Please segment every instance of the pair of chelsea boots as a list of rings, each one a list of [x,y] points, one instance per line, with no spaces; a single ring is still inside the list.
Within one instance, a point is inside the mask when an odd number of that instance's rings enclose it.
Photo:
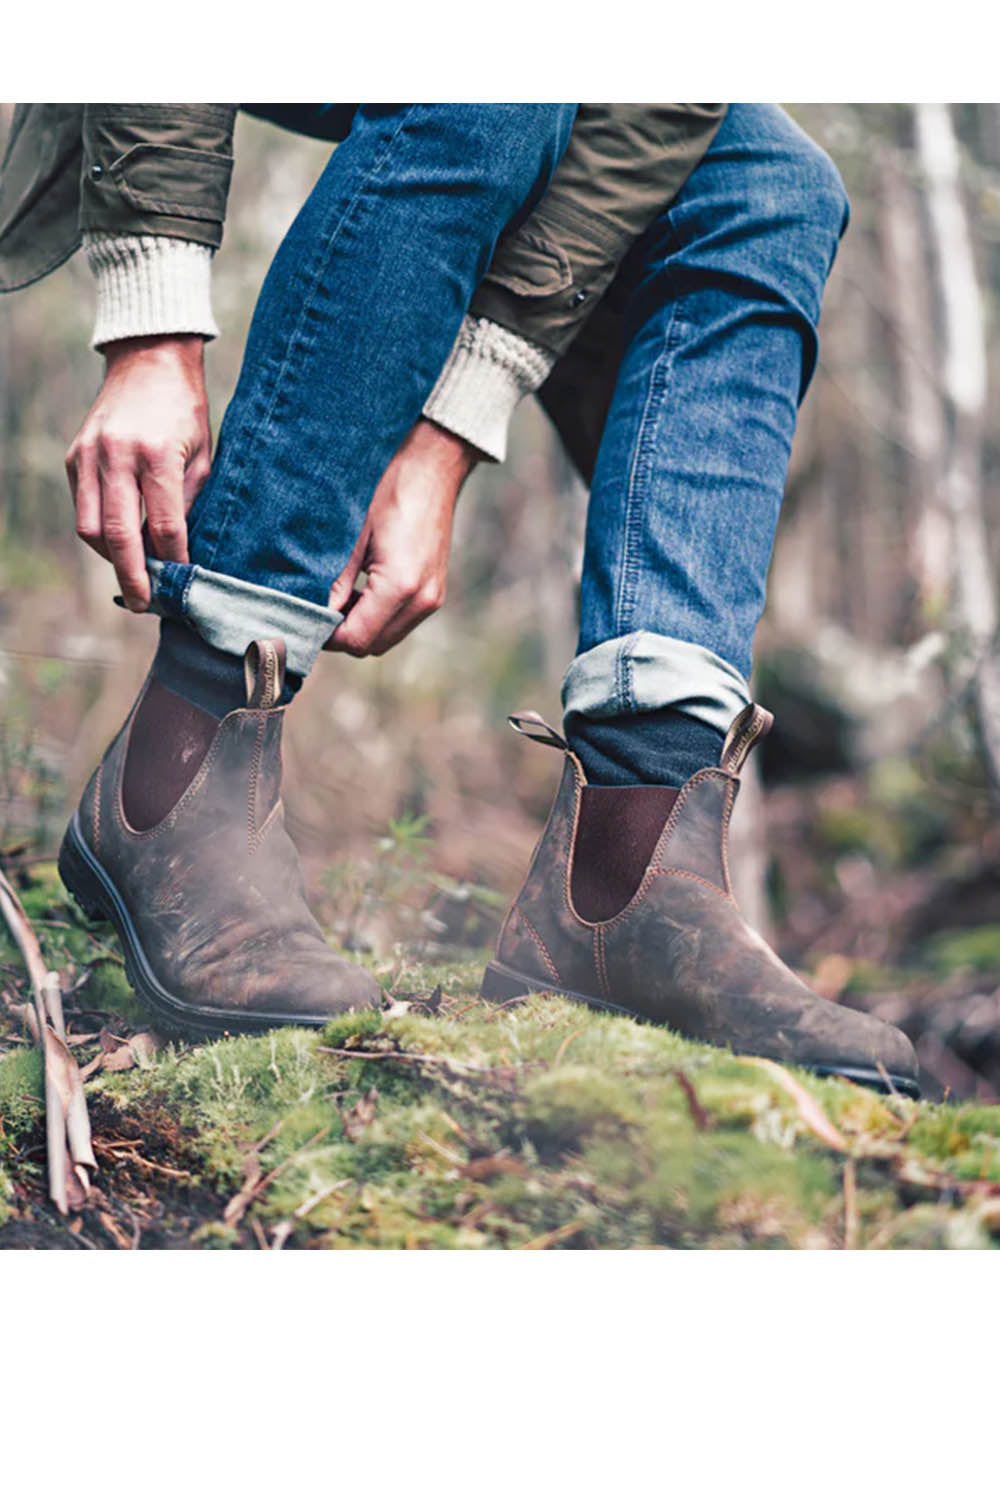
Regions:
[[[150,678],[87,787],[63,839],[58,866],[64,883],[89,915],[110,918],[121,940],[131,982],[157,1021],[174,1032],[205,1036],[291,1024],[318,1026],[340,1012],[379,1005],[380,987],[366,970],[334,954],[309,910],[297,855],[284,823],[280,789],[284,650],[280,640],[254,642],[246,654],[247,702],[215,724]],[[918,1063],[906,1037],[895,1027],[818,997],[797,978],[743,920],[733,899],[728,860],[728,827],[743,759],[771,722],[765,711],[752,704],[731,727],[719,766],[699,771],[677,794],[660,788],[615,788],[600,808],[601,789],[587,787],[582,767],[563,739],[533,714],[511,720],[523,732],[562,751],[562,782],[524,884],[509,912],[483,983],[484,997],[508,999],[534,991],[557,991],[594,1007],[669,1026],[688,1037],[915,1096]],[[172,746],[168,769],[149,782],[150,749],[162,734]]]

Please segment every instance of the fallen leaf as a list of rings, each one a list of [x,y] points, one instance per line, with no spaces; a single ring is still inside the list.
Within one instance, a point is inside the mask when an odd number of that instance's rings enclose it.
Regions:
[[[127,1071],[136,1065],[136,1058],[130,1046],[127,1042],[113,1051],[101,1055],[99,1060],[102,1067],[109,1072]]]
[[[672,1071],[684,1094],[692,1120],[697,1130],[703,1130],[709,1128],[711,1121],[709,1114],[702,1105],[691,1081],[682,1069],[677,1068]]]
[[[830,1120],[814,1097],[781,1065],[770,1059],[741,1056],[737,1060],[758,1067],[769,1073],[792,1098],[802,1121],[815,1135],[836,1150],[848,1153],[849,1145],[845,1138]]]
[[[137,1033],[129,1039],[128,1045],[134,1056],[136,1062],[140,1067],[149,1066],[153,1058],[162,1045],[162,1039],[154,1032],[146,1031]]]

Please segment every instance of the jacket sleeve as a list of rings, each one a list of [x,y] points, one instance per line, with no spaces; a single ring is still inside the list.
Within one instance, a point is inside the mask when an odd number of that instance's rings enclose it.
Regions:
[[[704,155],[724,119],[726,104],[581,104],[567,149],[543,198],[525,222],[500,241],[490,267],[470,306],[470,314],[499,324],[557,356],[567,348],[610,283],[629,245],[666,209]]]
[[[424,415],[470,442],[495,461],[505,458],[509,421],[521,396],[540,387],[597,307],[631,244],[669,205],[706,152],[725,116],[725,104],[625,104],[581,104],[568,146],[544,197],[525,222],[501,239],[485,279],[476,292],[448,361],[424,408]]]
[[[87,104],[84,110],[80,218],[80,230],[85,234],[124,236],[162,235],[183,239],[216,249],[221,242],[233,162],[233,137],[236,104]]]
[[[233,135],[236,111],[234,104],[87,104],[84,109],[79,229],[98,292],[97,316],[92,342],[95,348],[126,337],[186,332],[212,337],[218,332],[211,310],[211,259],[221,240],[233,163]]]

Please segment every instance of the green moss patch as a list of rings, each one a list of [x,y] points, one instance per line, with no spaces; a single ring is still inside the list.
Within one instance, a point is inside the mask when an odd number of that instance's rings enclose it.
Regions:
[[[7,1027],[0,1055],[0,1244],[59,1243],[130,1246],[515,1248],[685,1247],[963,1247],[992,1245],[1000,1231],[1000,1107],[918,1104],[799,1073],[782,1074],[657,1028],[594,1013],[551,995],[496,1006],[477,1000],[483,954],[426,965],[402,957],[394,965],[385,1010],[341,1017],[318,1033],[292,1029],[198,1045],[165,1042],[123,1071],[96,1070],[87,1085],[98,1162],[93,1205],[64,1224],[45,1202],[42,1091],[38,1056]],[[36,910],[70,926],[40,929],[71,970],[70,1028],[82,1063],[145,1026],[105,930],[74,929],[67,905],[52,888],[34,893]],[[794,1079],[808,1091],[812,1106],[795,1097]]]

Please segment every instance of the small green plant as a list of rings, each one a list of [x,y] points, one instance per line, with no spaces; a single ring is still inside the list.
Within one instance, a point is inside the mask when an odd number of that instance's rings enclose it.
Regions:
[[[33,730],[12,715],[0,722],[0,851],[22,843],[34,847],[43,847],[54,837],[64,807],[65,789],[63,777],[52,755],[46,753]]]
[[[386,831],[374,840],[374,857],[367,860],[344,860],[331,867],[321,879],[327,899],[327,916],[334,935],[347,949],[381,954],[396,942],[421,936],[423,926],[422,913],[434,880],[430,866],[431,837],[427,834],[428,816],[405,813],[388,822]]]

